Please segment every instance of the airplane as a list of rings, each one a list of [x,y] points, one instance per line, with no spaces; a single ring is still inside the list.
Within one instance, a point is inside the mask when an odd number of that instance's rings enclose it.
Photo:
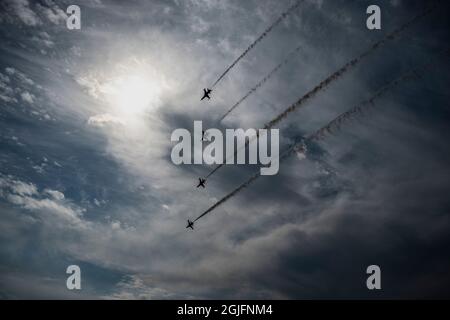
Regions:
[[[199,185],[198,183],[197,188],[201,187],[200,186],[204,188],[205,188],[206,179],[199,178]]]
[[[209,96],[212,91],[211,89],[206,88],[202,90],[204,91],[204,93],[203,97],[200,99],[202,100],[206,98],[208,98],[209,101],[210,97],[211,96]]]
[[[208,138],[208,134],[204,131],[202,131],[202,136],[201,140],[204,141],[209,141]]]
[[[187,221],[188,225],[187,224],[186,228],[192,228],[190,229],[194,230],[193,226],[194,224],[194,222],[193,222],[188,219]]]

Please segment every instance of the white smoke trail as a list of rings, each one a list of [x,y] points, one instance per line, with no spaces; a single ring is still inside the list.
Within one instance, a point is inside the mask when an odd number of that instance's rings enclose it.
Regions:
[[[429,14],[437,7],[434,6],[427,9],[399,27],[397,29],[390,33],[380,40],[376,42],[364,52],[357,57],[349,61],[342,67],[333,73],[311,90],[280,114],[265,125],[264,128],[267,129],[271,128],[285,118],[292,112],[297,110],[317,94],[327,88],[330,84],[339,79],[351,69],[360,63],[364,59],[371,55],[378,49],[385,45],[389,41],[394,39],[402,32],[415,23],[415,22]]]
[[[301,48],[301,46],[299,46],[294,50],[280,63],[273,69],[260,81],[252,88],[238,101],[219,119],[219,123],[220,122],[226,117],[244,101],[253,93],[258,89],[266,82],[283,66],[288,63],[288,62]]]
[[[339,79],[360,62],[380,48],[389,41],[394,39],[402,32],[419,20],[429,14],[439,6],[437,5],[430,7],[414,17],[390,33],[380,40],[371,45],[368,49],[357,57],[349,61],[342,67],[333,73],[294,103],[273,119],[264,126],[264,129],[269,129],[284,119],[291,113],[297,110],[320,92],[326,89],[330,84]],[[224,166],[224,163],[218,165],[205,177],[208,178]],[[252,138],[257,140],[258,136]],[[245,146],[245,148],[248,144],[248,141]]]
[[[217,84],[248,52],[253,48],[264,38],[272,31],[272,29],[282,22],[287,16],[299,7],[302,2],[304,2],[304,0],[299,0],[279,16],[277,20],[273,23],[243,52],[218,78],[211,87],[212,90]]]
[[[366,109],[374,106],[375,100],[379,98],[389,91],[395,88],[400,84],[406,81],[417,78],[418,71],[424,70],[437,63],[434,61],[421,67],[413,69],[403,74],[396,79],[385,85],[375,92],[370,98],[359,103],[358,104],[335,118],[327,124],[305,138],[295,142],[288,147],[280,156],[280,162],[286,159],[298,151],[306,152],[306,141],[318,141],[323,139],[334,130],[340,128],[342,124],[343,124],[354,117],[361,114]],[[258,178],[262,175],[259,170],[247,180],[227,195],[218,201],[199,216],[193,221],[196,221],[212,211],[234,196],[241,191],[246,188]],[[445,52],[449,53],[449,48],[443,51]]]

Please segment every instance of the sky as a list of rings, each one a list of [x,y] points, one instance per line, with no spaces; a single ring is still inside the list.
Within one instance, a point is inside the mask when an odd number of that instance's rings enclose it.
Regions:
[[[186,220],[195,218],[259,170],[259,165],[226,165],[208,179],[206,189],[195,189],[199,176],[206,176],[213,167],[206,165],[174,165],[171,160],[171,133],[179,127],[193,131],[193,121],[202,119],[204,128],[261,128],[333,72],[433,3],[424,1],[306,0],[252,49],[215,86],[210,99],[201,101],[202,89],[211,85],[226,69],[294,1],[252,0],[97,1],[7,0],[0,3],[0,299],[309,299],[450,298],[450,151],[448,51],[449,21],[449,5],[445,3],[383,46],[275,126],[280,130],[280,151],[300,137],[309,135],[409,70],[434,62],[409,81],[405,81],[376,100],[371,110],[344,125],[323,140],[309,143],[306,155],[298,154],[281,163],[278,175],[262,177],[197,222],[194,231],[186,229]],[[265,83],[219,124],[218,119],[298,46],[300,50]],[[366,8],[372,3],[381,6],[381,30],[366,29]],[[81,30],[70,30],[66,26],[66,7],[76,3],[81,9]],[[74,264],[81,267],[81,290],[66,289],[66,267]],[[374,264],[381,267],[382,290],[368,290],[366,268]]]

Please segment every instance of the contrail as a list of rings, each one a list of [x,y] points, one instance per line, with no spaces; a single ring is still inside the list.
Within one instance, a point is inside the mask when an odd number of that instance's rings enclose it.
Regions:
[[[332,134],[333,130],[340,129],[341,125],[345,122],[352,119],[353,117],[361,115],[364,111],[370,108],[375,106],[374,104],[375,100],[379,98],[387,92],[395,88],[400,84],[406,81],[418,78],[419,71],[427,69],[431,67],[438,62],[434,61],[426,64],[420,67],[411,70],[401,75],[401,76],[382,87],[378,90],[370,98],[365,100],[361,102],[357,105],[343,113],[315,132],[306,137],[306,140],[313,141],[317,141],[321,140],[325,138],[327,134]],[[446,53],[448,54],[450,50],[446,49],[438,54]]]
[[[374,101],[387,92],[393,89],[405,81],[417,78],[418,71],[428,68],[437,62],[431,62],[421,67],[413,69],[403,74],[396,79],[385,85],[378,90],[368,99],[364,100],[345,112],[335,118],[327,124],[303,139],[299,139],[288,147],[280,156],[280,162],[287,158],[297,151],[299,147],[305,145],[305,141],[316,141],[324,139],[327,134],[331,134],[334,129],[339,129],[343,123],[355,116],[361,114],[366,109],[374,105]],[[206,215],[228,200],[242,190],[246,188],[258,178],[262,175],[259,170],[250,177],[250,178],[209,208],[194,220],[194,222]],[[449,53],[449,48],[443,51]]]
[[[330,84],[339,79],[351,69],[384,45],[389,41],[394,39],[402,32],[419,20],[432,12],[438,5],[430,7],[421,13],[417,15],[390,33],[380,40],[371,45],[368,49],[357,57],[349,61],[342,67],[333,73],[311,90],[273,119],[262,128],[267,129],[271,128],[289,115],[289,114],[303,106],[308,101],[320,92],[326,89]],[[218,165],[205,177],[208,178],[216,172],[222,167],[223,167],[226,161],[223,163]],[[252,139],[259,138],[257,136]],[[244,145],[247,146],[248,142]]]
[[[258,89],[268,80],[283,66],[301,49],[301,46],[299,46],[294,50],[280,63],[273,69],[259,82],[252,88],[238,101],[219,119],[219,123],[220,122],[226,117],[245,100],[253,93]]]
[[[256,172],[255,174],[233,191],[227,195],[217,202],[212,206],[195,219],[194,222],[201,218],[225,202],[230,198],[232,197],[241,190],[245,188],[249,185],[260,176],[260,172]]]
[[[342,67],[333,73],[311,90],[280,114],[264,126],[265,129],[269,129],[278,123],[287,116],[287,115],[301,107],[318,93],[327,88],[330,84],[339,79],[364,59],[386,44],[390,40],[394,39],[396,37],[402,32],[412,25],[418,20],[431,13],[436,7],[436,6],[429,8],[420,14],[416,16],[380,40],[376,42],[364,52],[357,57],[349,61]]]
[[[216,208],[221,205],[239,192],[247,187],[258,178],[261,176],[260,170],[256,172],[256,173],[251,176],[248,180],[235,189],[230,193],[217,202],[209,208],[194,220],[194,222],[198,220],[215,209]],[[280,155],[280,157],[279,161],[281,161],[288,157],[292,152],[292,151],[293,150],[289,149],[287,151]]]
[[[279,16],[277,20],[273,23],[243,52],[218,78],[211,87],[212,90],[220,80],[239,62],[244,56],[264,38],[272,31],[272,29],[282,22],[290,13],[297,9],[304,0],[299,0]]]

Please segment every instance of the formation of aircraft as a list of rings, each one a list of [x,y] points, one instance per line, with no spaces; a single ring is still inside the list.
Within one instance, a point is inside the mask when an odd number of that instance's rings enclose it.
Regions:
[[[270,129],[279,122],[287,117],[292,112],[304,106],[305,102],[315,96],[317,92],[325,90],[330,84],[340,78],[350,70],[390,40],[398,37],[398,35],[419,19],[433,11],[437,7],[429,7],[427,10],[414,17],[393,31],[374,43],[365,51],[357,56],[329,75],[326,79],[322,81],[273,119],[264,126],[265,129]],[[212,85],[213,89],[217,83],[222,80],[227,73],[259,42],[278,24],[280,23],[304,1],[299,0],[286,11],[255,40],[219,77]],[[209,208],[196,219],[197,220],[213,210],[256,179],[260,175],[254,175],[248,180]],[[322,134],[323,131],[330,131],[331,125],[338,125],[349,115],[344,113],[324,127],[318,130],[318,134]],[[307,150],[305,144],[298,146],[294,146],[293,151],[299,156],[303,156]],[[203,95],[200,100],[201,101],[206,98],[211,99],[210,95],[213,90],[209,88],[203,88]],[[206,179],[199,178],[199,183],[196,188],[202,187],[205,188]],[[194,222],[188,220],[187,228],[193,229]],[[369,102],[381,95],[379,90]],[[202,137],[203,142],[206,134],[203,130]],[[419,79],[421,76],[418,72],[414,72]],[[357,107],[356,112],[360,112],[361,107]],[[215,168],[207,177],[217,170]],[[380,92],[387,91],[383,87]],[[354,113],[352,109],[349,114]],[[257,86],[263,83],[261,81]],[[394,84],[398,83],[394,80]],[[289,155],[291,150],[289,149]],[[234,105],[231,110],[235,107]]]
[[[197,188],[201,187],[205,188],[206,179],[201,178],[197,178],[199,179],[199,185],[198,183]]]
[[[197,188],[201,187],[205,188],[206,179],[200,178],[199,177],[199,182],[197,186]],[[194,222],[189,220],[188,218],[187,223],[186,229],[187,228],[192,228],[190,229],[194,230]]]
[[[224,78],[224,77],[238,62],[240,60],[259,42],[278,24],[282,21],[292,12],[299,7],[303,0],[298,0],[295,4],[290,7],[274,22],[255,40],[250,45],[244,52],[244,53],[239,56],[219,77],[212,85],[212,88],[214,88],[216,84]],[[203,88],[203,95],[200,100],[201,101],[206,98],[209,100],[211,99],[210,95],[213,89],[207,88]],[[199,178],[199,182],[197,188],[201,187],[205,188],[206,179]],[[202,132],[202,136],[201,141],[208,141],[208,137],[204,130]],[[188,224],[186,228],[190,228],[193,229],[194,222],[187,220]]]
[[[212,91],[212,90],[208,88],[203,89],[203,91],[204,93],[202,98],[200,99],[203,100],[206,98],[210,99],[210,95]],[[200,178],[199,177],[199,182],[197,186],[198,189],[200,187],[205,188],[206,179]],[[194,231],[193,224],[194,226],[194,222],[193,222],[188,219],[186,228],[190,228]],[[205,131],[203,129],[202,134],[202,136],[201,140],[203,141],[207,141],[207,135]]]
[[[211,89],[207,88],[203,89],[203,91],[204,93],[202,99],[201,97],[201,101],[206,98],[208,98],[209,101],[210,97],[211,96],[209,96],[212,91]]]

